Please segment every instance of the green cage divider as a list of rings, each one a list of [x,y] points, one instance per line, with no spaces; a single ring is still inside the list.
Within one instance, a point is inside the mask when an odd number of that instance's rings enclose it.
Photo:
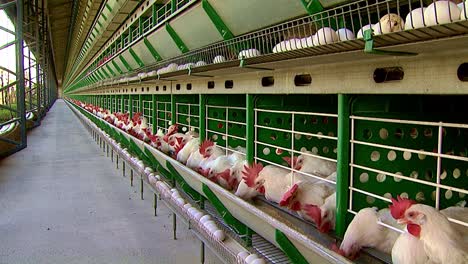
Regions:
[[[275,239],[276,241],[279,245],[281,249],[288,257],[291,261],[292,263],[297,264],[308,264],[308,262],[292,243],[285,234],[280,231],[280,230],[276,229],[275,234]]]
[[[154,127],[153,116],[154,107],[153,106],[153,96],[151,95],[140,95],[140,106],[141,112],[143,115],[147,120],[149,127]]]
[[[407,196],[411,199],[432,206],[437,206],[435,191],[440,190],[439,209],[444,209],[466,199],[465,194],[452,189],[456,188],[466,190],[468,183],[468,162],[466,158],[468,154],[468,129],[464,128],[468,122],[466,107],[467,96],[429,96],[404,95],[366,96],[354,96],[351,106],[351,121],[354,128],[352,142],[354,151],[350,169],[353,175],[351,186],[356,190],[351,190],[352,198],[352,210],[357,211],[365,207],[374,206],[380,208],[387,207],[389,203],[358,191],[364,191],[387,199],[399,195]],[[411,153],[411,150],[419,150],[437,154],[439,137],[442,139],[441,153],[449,156],[441,158],[440,175],[440,184],[452,188],[451,190],[427,184],[437,184],[437,176],[438,158],[430,155]],[[420,183],[404,179],[398,179],[385,173],[401,175],[424,181]],[[451,123],[445,126],[440,122]],[[399,149],[389,149],[394,146]]]
[[[179,173],[169,161],[166,161],[166,165],[172,176],[172,178],[182,189],[185,193],[191,197],[194,201],[198,202],[202,200],[200,195],[197,191],[190,187],[190,186]]]
[[[183,133],[190,131],[192,129],[198,133],[199,131],[200,120],[199,115],[199,97],[197,93],[193,95],[173,95],[172,110],[174,117],[173,121],[179,125],[179,131]]]
[[[200,142],[202,142],[207,138],[205,137],[206,131],[206,95],[202,94],[199,94],[199,138]]]
[[[157,111],[156,107],[157,99],[156,95],[153,94],[152,97],[152,108],[151,117],[152,129],[152,133],[155,134],[157,133]]]
[[[247,142],[245,138],[246,132],[246,116],[247,116],[245,95],[235,94],[231,95],[206,95],[205,113],[206,115],[206,138],[216,142],[218,146],[231,149],[238,147],[246,148]]]
[[[216,195],[206,184],[202,184],[202,189],[205,196],[210,203],[214,206],[216,210],[222,217],[225,222],[239,235],[244,239],[248,246],[251,246],[252,242],[252,235],[254,232],[247,226],[235,218],[224,205],[219,199]]]
[[[297,95],[259,95],[255,97],[256,131],[256,157],[277,164],[287,165],[282,158],[291,156],[290,150],[301,151],[305,149],[317,155],[337,160],[337,140],[309,135],[313,134],[333,137],[337,137],[337,117],[338,101],[336,95],[315,95],[299,94]]]

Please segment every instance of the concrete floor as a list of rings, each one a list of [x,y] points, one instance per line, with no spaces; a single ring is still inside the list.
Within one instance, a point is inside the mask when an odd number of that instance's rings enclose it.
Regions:
[[[123,179],[121,171],[117,171],[114,164],[99,149],[82,125],[63,101],[59,100],[48,113],[41,126],[28,133],[28,148],[0,161],[0,263],[185,263],[200,263],[200,243],[182,222],[178,224],[178,240],[172,240],[172,220],[170,211],[161,204],[157,217],[153,217],[152,196],[149,192],[143,202],[139,197],[139,184],[129,187],[129,177]],[[207,248],[205,263],[220,263]]]

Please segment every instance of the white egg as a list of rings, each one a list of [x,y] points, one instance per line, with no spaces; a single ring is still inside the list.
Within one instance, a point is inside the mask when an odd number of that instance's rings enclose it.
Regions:
[[[188,203],[183,206],[187,211],[189,208],[192,208],[192,205]]]
[[[191,206],[188,210],[188,212],[190,215],[193,214],[194,211],[196,211],[196,208],[192,207]]]
[[[450,1],[438,1],[428,6],[424,12],[424,17],[426,26],[431,26],[433,25],[449,23],[460,19],[460,10],[456,4]],[[437,17],[436,15],[437,12]]]
[[[250,255],[250,253],[246,251],[241,251],[243,252],[239,252],[237,255],[238,258],[243,259],[244,259]]]
[[[180,206],[184,205],[185,202],[183,198],[177,198],[176,200],[177,204],[182,205]]]
[[[341,41],[354,40],[355,38],[354,33],[350,30],[346,28],[341,28],[336,31],[336,32],[338,36],[338,40]]]
[[[209,215],[204,215],[204,216],[200,218],[200,222],[203,223],[207,222],[207,221],[211,220],[211,216]]]
[[[196,220],[200,220],[203,215],[203,213],[202,212],[198,212],[193,215]]]
[[[261,55],[261,52],[259,50],[255,49],[248,49],[246,50],[242,50],[238,55],[238,59],[247,58],[255,57]]]
[[[314,46],[313,42],[313,38],[312,36],[308,36],[310,37],[302,38],[301,41],[302,48],[312,47]]]
[[[250,263],[253,264],[265,264],[266,263],[264,259],[260,258],[254,260]]]
[[[149,167],[146,167],[144,171],[145,173],[149,173],[153,172],[153,169]]]
[[[204,66],[206,65],[206,62],[204,61],[198,61],[196,64],[197,67]]]
[[[178,66],[178,64],[174,63],[169,64],[166,68],[165,71],[168,72],[177,70]]]
[[[221,63],[226,61],[226,58],[224,57],[225,56],[219,55],[215,57],[213,61],[213,63]]]
[[[180,193],[172,193],[171,196],[174,200],[175,199],[181,198],[182,197],[178,194]]]
[[[332,28],[328,27],[323,27],[318,30],[314,36],[316,40],[315,42],[314,40],[314,44],[321,45],[329,44],[338,41],[338,36],[336,32]]]
[[[373,24],[368,24],[370,25],[366,25],[361,28],[358,32],[356,38],[359,39],[363,38],[363,35],[364,31],[365,31],[372,28],[373,26]]]
[[[155,177],[159,182],[161,179],[160,175],[156,175]]]
[[[301,48],[301,40],[296,38],[292,38],[294,39],[291,39],[287,41],[287,45],[286,46],[287,50],[293,50]]]
[[[208,232],[212,233],[212,234],[218,230],[216,226],[210,226],[212,225],[206,227],[208,231]]]
[[[177,192],[179,191],[175,188],[173,188],[169,191],[173,192]]]
[[[215,238],[221,241],[223,241],[225,239],[225,235],[224,231],[220,230],[216,230],[213,234]]]
[[[405,30],[412,29],[414,29],[424,27],[423,18],[424,20],[424,12],[426,8],[422,7],[424,8],[417,8],[413,10],[406,16],[405,23]]]
[[[459,9],[461,10],[460,19],[461,20],[467,20],[468,18],[468,1],[465,1],[463,5],[463,2],[458,4]]]
[[[254,260],[258,259],[258,255],[256,254],[251,254],[245,259],[246,263],[251,264]]]

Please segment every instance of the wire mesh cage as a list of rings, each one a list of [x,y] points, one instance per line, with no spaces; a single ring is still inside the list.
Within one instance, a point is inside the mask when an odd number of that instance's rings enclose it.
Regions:
[[[142,115],[146,118],[148,126],[152,131],[153,125],[152,117],[153,115],[153,103],[152,96],[150,95],[141,95],[142,99]]]
[[[199,133],[199,126],[200,122],[199,117],[199,95],[178,95],[174,97],[175,103],[176,123],[179,124],[179,130],[183,133],[187,132],[192,131]]]
[[[360,96],[354,99],[352,104],[351,127],[351,150],[349,212],[355,213],[364,207],[376,206],[380,208],[387,207],[391,197],[395,198],[399,195],[434,207],[441,210],[466,200],[468,181],[468,120],[463,107],[466,97],[404,96],[390,96]],[[460,219],[451,220],[468,228],[468,224]]]
[[[123,112],[125,113],[129,112],[129,102],[128,95],[124,95],[123,104]]]
[[[302,155],[315,157],[322,160],[336,162],[337,158],[337,99],[336,95],[262,95],[257,97],[255,105],[255,159],[264,163],[278,166],[298,172],[293,164],[285,165],[284,157],[289,157],[293,158]],[[302,174],[321,180],[327,180],[322,177],[330,175],[315,175],[302,171]]]
[[[246,140],[245,136],[246,132],[246,116],[245,95],[208,95],[206,103],[206,138],[218,143],[217,146],[225,150],[227,155],[228,152],[236,152],[245,156]]]
[[[117,95],[116,98],[116,107],[115,112],[123,112],[122,103],[122,97],[121,95]]]
[[[136,98],[132,98],[132,113],[134,113],[141,112],[140,103],[140,99],[139,101],[138,97]]]
[[[165,133],[166,133],[168,128],[171,124],[172,119],[172,112],[171,96],[169,95],[158,95],[156,99],[156,112],[157,110],[156,126],[157,130],[161,130]]]

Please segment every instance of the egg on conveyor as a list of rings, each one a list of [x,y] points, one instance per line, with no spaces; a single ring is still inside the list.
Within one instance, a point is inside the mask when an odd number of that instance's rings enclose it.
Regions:
[[[241,251],[243,252],[239,252],[237,255],[238,258],[243,260],[249,256],[250,254],[250,253],[246,251]]]
[[[182,206],[187,210],[193,207],[192,206],[192,205],[188,203]]]
[[[287,44],[288,51],[289,50],[293,50],[302,48],[301,44],[301,40],[296,38],[288,40],[289,44]]]
[[[468,1],[463,2],[458,4],[459,9],[461,10],[460,19],[461,20],[467,20],[468,18]]]
[[[424,13],[426,9],[426,8],[422,7],[424,8],[417,8],[411,11],[406,17],[405,21],[405,25],[404,30],[413,29],[424,27],[423,18],[424,20]]]
[[[314,46],[313,41],[313,36],[309,36],[309,37],[302,38],[301,41],[301,47],[303,48],[312,47]]]
[[[245,262],[249,264],[253,263],[254,260],[259,259],[258,255],[256,254],[250,254],[249,256],[245,258]]]
[[[169,64],[166,68],[167,71],[165,72],[167,72],[176,71],[178,67],[178,64],[174,63],[170,63],[172,64]]]
[[[341,41],[354,40],[355,38],[354,33],[350,30],[346,28],[341,28],[336,31],[336,32],[338,36],[338,40]]]
[[[183,206],[185,202],[183,198],[177,198],[176,201],[178,205]]]
[[[385,15],[379,20],[379,21],[381,28],[381,33],[385,34],[400,31],[404,29],[405,23],[403,19],[398,14],[390,13]]]
[[[205,215],[200,218],[200,222],[203,224],[208,221],[212,219],[211,218],[209,215]]]
[[[250,263],[253,264],[265,264],[266,263],[264,259],[260,258],[254,260]]]
[[[322,27],[324,28],[320,28],[315,34],[313,38],[314,41],[313,41],[315,45],[323,45],[333,43],[338,41],[338,36],[336,32],[332,28],[328,27]]]
[[[246,50],[242,50],[238,55],[238,59],[246,58],[250,58],[255,57],[261,55],[261,52],[259,50],[255,49],[248,49]]]
[[[201,212],[196,212],[196,214],[195,212],[193,216],[196,220],[200,220],[201,218],[202,216],[203,218],[203,213]]]
[[[225,239],[225,235],[224,231],[217,229],[219,230],[216,230],[213,234],[213,235],[217,240],[222,241]]]
[[[275,45],[273,49],[273,53],[278,53],[282,52],[287,51],[286,46],[286,41],[281,41],[281,42]]]
[[[371,29],[374,25],[372,24],[368,24],[370,25],[366,25],[361,28],[358,32],[356,38],[359,39],[363,38],[363,35],[366,30]]]
[[[221,63],[226,61],[226,58],[224,57],[225,56],[219,55],[215,57],[213,61],[213,63]]]
[[[456,4],[450,1],[438,1],[428,6],[424,12],[424,17],[426,26],[431,26],[433,25],[449,23],[460,19],[460,10]]]
[[[205,66],[206,64],[206,62],[204,61],[198,61],[195,65],[196,67]]]

